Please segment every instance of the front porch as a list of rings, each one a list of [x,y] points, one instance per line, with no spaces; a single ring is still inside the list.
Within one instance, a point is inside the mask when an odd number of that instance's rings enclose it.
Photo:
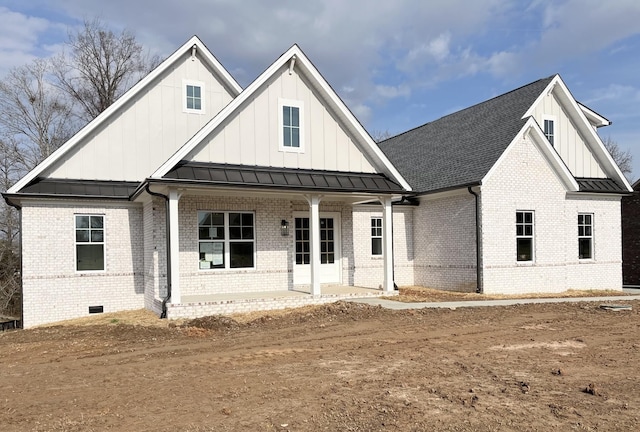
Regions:
[[[323,286],[321,295],[312,295],[309,288],[300,290],[283,290],[263,292],[252,292],[182,296],[182,304],[167,304],[167,315],[168,319],[193,318],[211,315],[239,313],[245,312],[283,309],[322,304],[351,299],[390,296],[397,295],[397,291],[385,291],[378,289],[339,285]]]

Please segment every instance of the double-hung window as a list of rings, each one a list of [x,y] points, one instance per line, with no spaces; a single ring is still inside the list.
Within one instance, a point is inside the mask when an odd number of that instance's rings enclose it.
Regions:
[[[517,254],[517,261],[524,262],[532,262],[534,258],[534,211],[516,211],[516,232]]]
[[[280,138],[279,151],[304,153],[303,114],[303,105],[301,101],[294,101],[281,99],[279,102],[279,122],[280,131],[279,140]]]
[[[75,215],[75,233],[76,255],[76,271],[101,271],[105,270],[105,256],[104,215]]]
[[[587,213],[580,213],[578,216],[578,231],[579,253],[579,259],[593,259],[593,214]]]
[[[198,211],[199,269],[221,269],[254,268],[255,244],[255,231],[254,214],[249,212],[220,212]]]
[[[374,256],[382,256],[382,218],[376,217],[371,217],[371,254]]]

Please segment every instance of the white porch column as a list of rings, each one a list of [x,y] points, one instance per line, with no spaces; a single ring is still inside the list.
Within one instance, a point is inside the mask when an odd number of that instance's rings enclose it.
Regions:
[[[393,251],[392,244],[393,240],[392,221],[392,202],[391,197],[381,197],[380,201],[383,207],[383,261],[384,273],[383,290],[386,292],[391,292],[394,290],[393,269],[394,262],[393,257]]]
[[[310,274],[311,278],[310,285],[311,289],[310,289],[312,296],[318,296],[321,294],[320,281],[320,241],[319,206],[322,197],[315,195],[311,196],[307,197],[310,207]]]
[[[179,257],[179,224],[178,203],[181,195],[175,190],[169,190],[169,218],[170,224],[169,226],[170,232],[168,233],[170,241],[171,291],[171,296],[170,303],[175,304],[181,304]]]

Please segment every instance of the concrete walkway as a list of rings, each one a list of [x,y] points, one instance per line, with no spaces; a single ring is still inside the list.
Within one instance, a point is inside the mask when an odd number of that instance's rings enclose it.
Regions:
[[[388,309],[399,310],[430,308],[445,308],[454,309],[464,307],[510,306],[520,304],[562,303],[593,302],[609,302],[622,303],[632,300],[640,300],[640,294],[635,295],[619,296],[587,297],[555,298],[513,299],[491,300],[467,301],[439,302],[416,302],[408,303],[378,298],[367,298],[348,300],[350,301],[372,305],[378,305]]]

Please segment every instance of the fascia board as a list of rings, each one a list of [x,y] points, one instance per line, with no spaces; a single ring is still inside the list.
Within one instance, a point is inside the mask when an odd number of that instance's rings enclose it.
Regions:
[[[6,191],[10,193],[16,193],[28,184],[44,171],[50,167],[95,130],[108,119],[116,113],[147,86],[168,69],[189,49],[196,45],[207,62],[226,80],[229,87],[239,94],[242,90],[239,85],[209,51],[197,36],[193,36],[158,66],[130,89],[110,106],[85,126],[64,144]]]
[[[181,148],[152,174],[151,178],[160,178],[167,174],[174,166],[184,158],[204,139],[219,126],[256,92],[295,55],[296,59],[295,65],[311,82],[344,120],[349,123],[367,146],[370,155],[374,156],[385,172],[402,186],[405,190],[410,191],[411,187],[386,157],[357,120],[297,45],[293,45],[290,49],[285,52],[235,99],[198,132]]]
[[[592,124],[596,127],[602,127],[611,125],[611,121],[599,114],[580,102],[576,101],[577,104],[585,116],[590,122]]]
[[[480,184],[485,184],[492,176],[501,164],[512,147],[522,138],[526,139],[528,137],[532,140],[541,151],[553,169],[564,184],[568,191],[579,191],[579,185],[556,151],[547,140],[542,130],[533,117],[530,118],[516,135],[512,141],[488,172],[482,180]]]

